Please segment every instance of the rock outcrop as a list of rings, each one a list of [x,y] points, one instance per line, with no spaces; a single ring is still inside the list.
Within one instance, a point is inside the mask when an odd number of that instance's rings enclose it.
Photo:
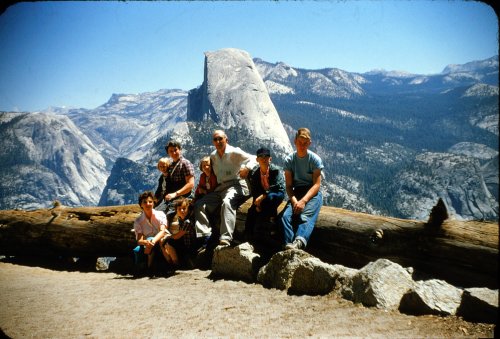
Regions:
[[[225,129],[236,128],[241,128],[254,138],[260,140],[270,147],[277,154],[286,154],[292,151],[290,141],[263,81],[250,55],[245,51],[232,48],[228,48],[212,52],[205,52],[205,67],[204,82],[200,87],[189,91],[187,119],[193,121],[199,121],[210,120]]]
[[[279,252],[274,255],[269,262],[260,268],[256,280],[265,287],[286,290],[289,294],[308,295],[325,295],[331,293],[343,298],[368,307],[374,307],[386,310],[398,310],[404,313],[414,315],[422,315],[429,314],[441,316],[456,315],[470,321],[493,323],[498,319],[498,290],[493,290],[486,288],[471,288],[463,290],[444,281],[436,279],[424,280],[414,280],[412,276],[414,272],[413,268],[405,268],[386,259],[379,259],[370,263],[358,270],[338,265],[327,264],[303,251],[293,249]],[[234,265],[235,262],[246,261],[249,257],[249,253],[242,254],[241,259],[237,258],[239,251],[231,248],[225,248],[215,252],[213,259],[218,258],[216,264],[212,267],[217,267],[219,277],[231,279],[240,275],[240,265]],[[226,267],[222,277],[219,267]],[[241,248],[251,249],[248,245],[242,244]]]

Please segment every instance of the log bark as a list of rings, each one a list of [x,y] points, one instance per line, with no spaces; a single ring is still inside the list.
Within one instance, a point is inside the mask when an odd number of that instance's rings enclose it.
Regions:
[[[99,257],[129,255],[136,242],[135,235],[132,230],[134,221],[141,211],[139,205],[127,205],[123,206],[101,207],[78,207],[74,208],[61,206],[50,209],[41,209],[32,211],[12,210],[0,211],[0,254],[7,255],[56,255],[80,257]]]
[[[435,278],[443,279],[457,286],[466,287],[483,287],[498,288],[498,224],[489,222],[467,221],[459,221],[433,217],[429,222],[384,217],[354,212],[332,207],[323,207],[306,250],[325,262],[359,268],[379,258],[386,258],[407,267],[412,267],[418,272],[424,272]],[[140,213],[139,205],[106,207],[81,207],[75,208],[59,206],[55,208],[31,211],[9,210],[0,212],[0,255],[58,255],[80,257],[128,256],[135,245],[133,222]],[[237,227],[241,229],[249,206],[249,201],[239,209]]]
[[[379,258],[386,258],[405,267],[412,267],[418,272],[426,273],[431,277],[443,279],[457,286],[466,287],[475,287],[482,286],[498,289],[498,224],[489,222],[446,220],[439,224],[426,222],[385,217],[353,212],[331,207],[323,207],[311,238],[309,252],[326,262],[337,263],[350,267],[359,268]]]

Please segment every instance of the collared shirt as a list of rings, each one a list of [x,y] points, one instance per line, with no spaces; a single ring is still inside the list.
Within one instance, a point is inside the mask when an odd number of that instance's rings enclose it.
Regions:
[[[186,183],[186,176],[194,176],[194,167],[190,161],[181,156],[179,160],[170,164],[168,168],[168,174],[169,172],[167,187],[167,193],[171,193],[176,191],[183,187]],[[190,193],[185,195],[191,194]]]
[[[262,188],[266,191],[268,191],[270,186],[269,183],[269,168],[268,166],[266,173],[264,173],[259,169],[261,181]]]
[[[285,182],[282,169],[275,164],[271,163],[269,167],[269,173],[268,178],[269,188],[265,190],[262,184],[262,179],[259,165],[255,166],[250,173],[248,178],[250,183],[252,196],[255,198],[262,194],[268,194],[272,192],[276,193],[280,192],[285,193]]]
[[[165,213],[161,211],[152,210],[152,214],[151,221],[149,221],[144,212],[134,221],[134,230],[137,238],[139,234],[143,234],[145,237],[149,237],[154,236],[161,230],[161,225],[167,225],[167,221]]]
[[[237,147],[226,144],[225,152],[221,158],[216,150],[211,153],[210,157],[213,171],[217,177],[217,181],[219,184],[234,180],[240,180],[239,172],[241,167],[245,166],[249,169],[253,168],[257,163],[254,156],[247,153]]]

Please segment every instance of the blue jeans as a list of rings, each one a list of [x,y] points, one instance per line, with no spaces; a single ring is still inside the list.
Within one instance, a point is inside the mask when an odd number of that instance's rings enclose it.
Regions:
[[[147,255],[144,252],[144,248],[146,247],[142,245],[138,245],[133,249],[134,259],[134,263],[137,264],[141,264],[146,262]],[[147,240],[152,240],[155,238],[153,237],[147,237]]]
[[[296,239],[300,239],[306,246],[308,242],[313,230],[321,208],[323,201],[321,192],[318,192],[318,194],[308,201],[304,209],[301,214],[295,215],[293,213],[292,203],[288,202],[280,219],[284,234],[284,243],[287,244],[291,243]]]
[[[253,233],[254,225],[259,217],[262,219],[268,219],[271,217],[276,217],[277,213],[277,209],[284,199],[284,192],[270,192],[266,197],[261,203],[261,212],[257,212],[255,205],[252,205],[248,210],[245,225],[245,231],[250,234]]]

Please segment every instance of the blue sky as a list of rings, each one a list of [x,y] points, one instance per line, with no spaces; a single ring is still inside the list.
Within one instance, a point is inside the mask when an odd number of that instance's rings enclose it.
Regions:
[[[281,61],[293,67],[309,69],[338,68],[351,72],[365,72],[375,69],[396,70],[419,74],[439,74],[446,65],[485,59],[498,54],[498,22],[494,10],[485,3],[472,1],[419,0],[407,1],[220,1],[84,2],[21,2],[7,8],[0,18],[0,111],[34,111],[54,107],[94,108],[105,103],[113,93],[138,93],[168,89],[191,90],[203,82],[204,52],[230,47],[246,50],[250,55],[272,63]]]

